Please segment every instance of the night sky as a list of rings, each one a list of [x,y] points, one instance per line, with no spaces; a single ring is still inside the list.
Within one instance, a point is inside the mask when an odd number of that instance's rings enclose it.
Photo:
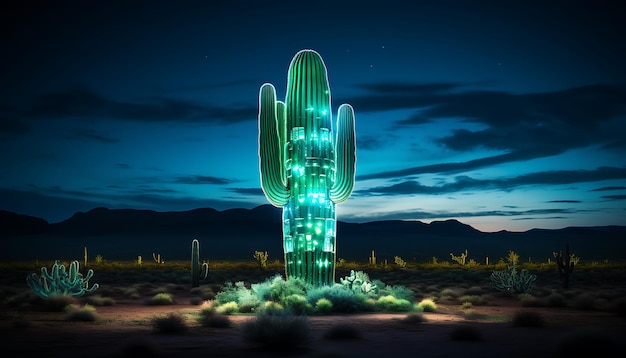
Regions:
[[[340,104],[349,102],[356,112],[357,164],[355,189],[349,200],[337,206],[338,220],[354,222],[394,219],[425,221],[455,219],[486,231],[626,224],[626,23],[616,1],[306,1],[24,1],[6,1],[1,5],[0,158],[0,209],[41,217],[52,223],[63,221],[75,213],[98,207],[180,211],[208,207],[217,209],[250,208],[269,203],[260,188],[258,149],[258,98],[260,86],[268,81],[276,87],[278,99],[284,100],[288,65],[300,49],[315,49],[325,61],[330,82],[334,121]]]

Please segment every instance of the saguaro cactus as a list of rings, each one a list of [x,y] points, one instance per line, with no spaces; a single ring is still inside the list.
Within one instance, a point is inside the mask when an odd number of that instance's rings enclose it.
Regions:
[[[356,156],[354,109],[346,103],[339,107],[335,132],[333,128],[331,110],[331,99],[326,67],[321,57],[316,51],[305,49],[294,55],[289,67],[285,102],[276,100],[276,91],[271,83],[261,85],[259,99],[259,149],[261,184],[263,191],[272,205],[283,208],[283,246],[287,279],[298,278],[315,285],[327,285],[335,282],[336,238],[336,218],[335,205],[347,200],[353,190]]]
[[[205,263],[200,264],[199,256],[199,242],[195,237],[192,241],[191,258],[191,280],[192,288],[199,287],[201,279],[206,279],[208,275],[209,270],[208,263],[204,262]]]

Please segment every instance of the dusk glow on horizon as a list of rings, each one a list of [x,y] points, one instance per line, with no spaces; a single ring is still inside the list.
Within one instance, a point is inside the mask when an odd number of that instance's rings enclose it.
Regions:
[[[293,2],[203,1],[97,2],[61,1],[2,5],[3,45],[0,109],[0,148],[3,173],[0,177],[0,209],[35,216],[54,223],[97,207],[181,211],[202,208],[252,208],[269,203],[261,188],[259,169],[259,90],[264,83],[274,83],[277,98],[285,99],[289,62],[299,50],[313,49],[324,58],[331,90],[330,119],[335,124],[340,103],[354,107],[356,135],[356,174],[352,196],[336,208],[337,220],[351,222],[386,220],[458,220],[482,231],[524,231],[534,228],[556,229],[571,226],[626,225],[626,82],[625,25],[617,4],[586,2],[459,1],[415,2],[324,1],[313,7]]]

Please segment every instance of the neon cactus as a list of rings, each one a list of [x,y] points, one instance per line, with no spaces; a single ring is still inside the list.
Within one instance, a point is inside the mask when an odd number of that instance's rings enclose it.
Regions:
[[[334,138],[331,111],[331,99],[326,67],[320,55],[314,50],[302,50],[295,55],[289,66],[286,96],[285,102],[277,101],[275,87],[269,83],[262,84],[259,97],[259,147],[261,186],[267,198],[273,206],[283,207],[283,245],[287,278],[299,278],[313,285],[327,285],[335,282],[336,238],[336,218],[335,205],[346,201],[353,190],[356,156],[354,113],[353,108],[345,103],[339,107],[336,128],[336,136]]]

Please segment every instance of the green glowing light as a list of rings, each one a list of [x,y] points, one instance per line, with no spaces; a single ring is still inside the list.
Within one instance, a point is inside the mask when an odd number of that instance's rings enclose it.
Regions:
[[[261,186],[272,206],[283,207],[283,242],[287,278],[301,278],[314,285],[326,285],[334,283],[336,254],[335,250],[336,218],[335,205],[347,200],[353,190],[356,156],[354,121],[354,111],[350,105],[344,104],[339,107],[334,138],[331,111],[331,99],[326,67],[320,55],[312,50],[302,50],[295,55],[289,66],[286,97],[284,102],[276,100],[276,91],[272,84],[266,83],[261,87],[259,97],[259,150]]]

